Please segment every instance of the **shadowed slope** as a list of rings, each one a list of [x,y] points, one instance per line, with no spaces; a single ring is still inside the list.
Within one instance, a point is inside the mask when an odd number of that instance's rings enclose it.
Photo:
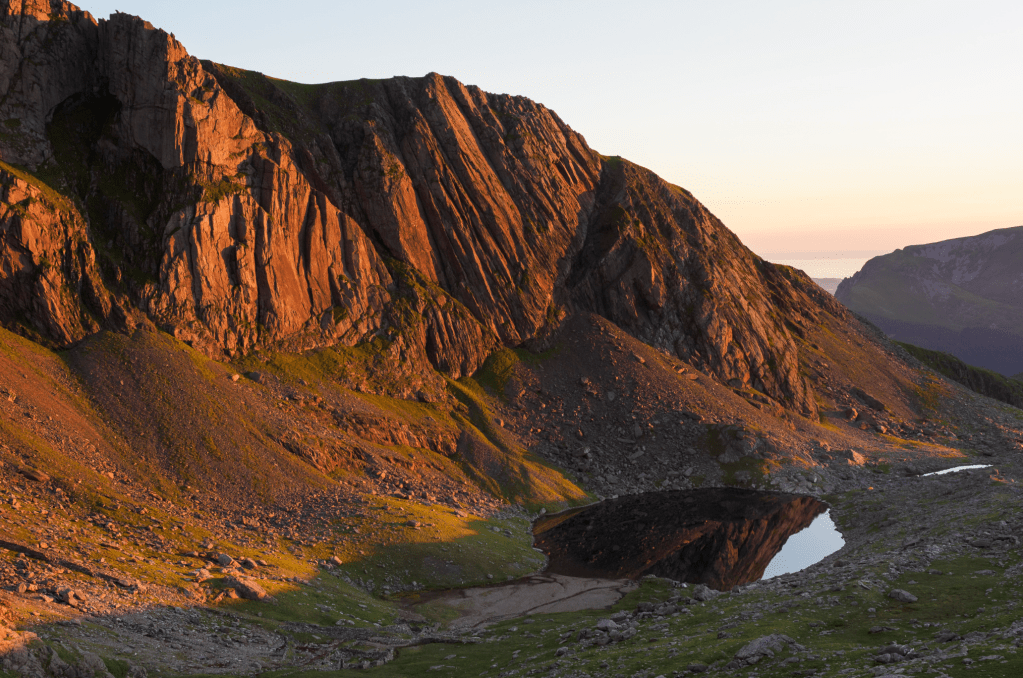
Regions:
[[[868,261],[861,271],[841,283],[835,296],[854,311],[861,314],[895,339],[933,350],[950,353],[969,364],[996,371],[1007,376],[1018,373],[1023,366],[1023,307],[1020,303],[1023,280],[1019,273],[1023,257],[1023,226],[992,231],[980,235],[908,247]]]

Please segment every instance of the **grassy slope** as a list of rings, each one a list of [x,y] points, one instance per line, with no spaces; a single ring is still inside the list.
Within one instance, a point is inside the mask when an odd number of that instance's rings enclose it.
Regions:
[[[265,541],[224,529],[224,521],[253,505],[286,507],[335,486],[333,480],[277,444],[283,430],[319,425],[310,435],[358,441],[328,418],[281,399],[268,388],[245,379],[233,383],[231,366],[215,363],[163,334],[98,335],[61,356],[7,332],[0,331],[0,393],[11,398],[0,420],[0,457],[9,473],[22,464],[46,470],[70,499],[69,509],[78,521],[94,512],[114,521],[140,562],[114,565],[124,574],[155,580],[178,576],[202,563],[191,558],[187,567],[165,568],[166,553],[149,547],[151,525],[173,551],[205,550],[200,543],[209,538],[219,550],[266,559],[293,576],[316,576],[307,559],[339,555],[352,570],[370,587],[377,590],[389,577],[392,585],[452,586],[522,575],[539,567],[525,520],[514,518],[481,519],[471,509],[459,517],[440,503],[372,495],[364,465],[357,462],[340,473],[348,485],[366,496],[351,509],[307,516],[313,527],[290,532],[285,528]],[[359,358],[334,352],[330,355],[278,356],[260,367],[283,383],[301,384],[339,409],[370,411],[386,416],[387,427],[429,422],[441,431],[475,433],[482,451],[476,458],[447,457],[431,450],[360,441],[363,450],[382,459],[413,458],[423,469],[415,474],[434,473],[468,489],[470,496],[483,496],[481,490],[528,506],[557,508],[588,497],[554,469],[526,453],[510,434],[489,423],[488,396],[469,379],[451,386],[469,405],[431,404],[345,391],[329,378]],[[11,535],[34,544],[44,529],[34,517],[6,524]],[[79,527],[78,541],[85,550],[100,549],[107,533],[91,524]],[[56,499],[45,492],[37,497],[41,507]],[[412,519],[425,525],[417,531],[404,525]],[[489,528],[511,531],[510,538]]]
[[[926,349],[909,344],[898,342],[908,352],[924,364],[945,376],[981,394],[1001,401],[1019,408],[1023,408],[1023,382],[1005,377],[992,371],[971,366],[951,354]]]
[[[181,487],[176,481],[165,491],[168,503],[150,503],[150,519],[143,520],[131,508],[143,502],[128,489],[90,470],[86,476],[101,500],[81,507],[115,519],[127,534],[156,518],[163,526],[157,528],[178,551],[195,547],[202,539],[213,539],[218,550],[267,559],[278,579],[265,584],[278,601],[270,608],[250,603],[224,603],[244,619],[290,635],[286,622],[306,621],[330,626],[342,618],[360,625],[386,624],[399,618],[401,599],[379,596],[384,585],[454,586],[499,580],[534,570],[539,564],[522,517],[481,518],[394,497],[364,495],[358,515],[330,516],[329,539],[277,537],[268,544],[256,544],[201,527],[201,520],[181,520]],[[788,634],[811,649],[811,658],[801,655],[800,669],[824,668],[827,676],[846,666],[864,666],[882,640],[905,640],[918,629],[906,619],[953,625],[959,633],[1002,624],[1012,612],[997,607],[978,613],[991,585],[970,573],[980,568],[1001,571],[1017,562],[958,558],[932,563],[955,576],[903,575],[896,586],[913,577],[917,593],[940,592],[910,607],[893,604],[877,590],[848,586],[839,596],[843,606],[802,605],[794,610],[777,607],[789,594],[764,588],[691,608],[694,613],[647,624],[634,639],[602,649],[583,649],[565,662],[593,674],[604,664],[625,676],[649,669],[651,676],[678,670],[691,662],[723,662],[748,640],[774,631]],[[160,334],[129,346],[122,337],[101,337],[82,346],[75,357],[57,356],[15,336],[3,334],[0,355],[6,361],[0,382],[9,392],[19,380],[44,384],[31,399],[52,391],[83,419],[80,427],[92,426],[109,459],[124,464],[118,452],[143,424],[172,414],[185,417],[182,428],[199,427],[197,417],[246,417],[261,422],[252,438],[270,442],[273,423],[264,409],[272,389],[249,382],[231,383],[230,367],[210,362]],[[502,350],[473,378],[449,383],[454,403],[420,403],[381,396],[345,393],[360,404],[416,424],[431,418],[442,427],[472,432],[493,455],[503,455],[507,475],[490,488],[504,496],[542,504],[548,492],[581,501],[561,475],[527,455],[492,418],[514,366],[529,360],[558,360]],[[431,645],[403,650],[395,662],[370,672],[382,675],[409,675],[440,665],[436,675],[491,675],[533,661],[545,667],[554,662],[560,634],[591,626],[608,611],[540,616],[534,625],[508,621],[495,627],[484,645]],[[333,402],[339,391],[335,380],[359,359],[356,354],[315,352],[300,356],[272,356],[267,363],[252,364],[292,388],[303,388]],[[875,395],[912,414],[896,396],[912,386],[906,373],[884,373],[883,365],[856,363],[858,337],[835,335],[822,327],[812,335],[819,347],[812,350],[852,378],[876,381]],[[134,351],[151,351],[146,364],[165,367],[167,382],[145,378],[153,387],[136,393],[152,411],[137,420],[115,402],[141,372],[133,362]],[[179,580],[191,568],[167,562],[166,553],[139,546],[142,562],[116,564],[118,570],[145,579]],[[14,436],[21,456],[53,465],[58,477],[79,471],[59,467],[65,456],[53,449],[48,457],[32,457],[29,431]],[[661,600],[669,595],[663,582],[650,581],[617,608],[631,608],[641,599]],[[105,536],[103,530],[88,525],[78,538],[112,561],[122,554],[97,548]],[[345,564],[331,572],[316,568],[309,560],[339,555]],[[293,420],[303,410],[269,399],[284,420]],[[493,475],[460,465],[467,479],[486,484]],[[861,579],[880,579],[883,571],[872,565],[852,575]],[[792,667],[761,666],[760,675],[790,675]],[[869,634],[868,629],[880,623],[898,628],[899,634]],[[143,466],[133,470],[144,484],[159,475]],[[420,610],[443,622],[445,612],[425,606]],[[326,478],[307,465],[303,471],[318,483]],[[855,497],[835,498],[835,506],[861,501]],[[425,524],[417,531],[404,525],[410,518]],[[311,583],[303,585],[281,580],[297,576]],[[1003,594],[1016,596],[1018,586],[1010,583]],[[991,654],[994,641],[976,651]],[[969,675],[990,675],[983,666]],[[12,418],[3,418],[6,427],[15,428]],[[18,527],[30,536],[32,524]],[[813,597],[834,595],[814,590]],[[835,660],[835,649],[847,653]]]
[[[932,559],[916,550],[917,558],[892,577],[886,551],[897,561],[905,530],[867,521],[860,529],[869,537],[858,539],[855,551],[843,554],[843,568],[819,567],[802,578],[786,578],[687,606],[688,613],[640,621],[635,638],[605,646],[580,647],[576,641],[580,630],[594,628],[597,621],[619,611],[633,611],[641,601],[658,603],[678,595],[686,597],[692,590],[671,588],[665,580],[647,579],[639,589],[608,610],[543,615],[501,622],[480,633],[482,644],[435,644],[402,649],[394,662],[367,672],[380,677],[416,675],[469,676],[528,674],[533,670],[555,675],[670,675],[692,664],[709,665],[720,674],[736,675],[723,667],[747,642],[772,633],[786,634],[805,647],[804,652],[787,648],[773,659],[760,662],[755,670],[759,676],[824,675],[866,675],[869,669],[882,666],[874,660],[888,643],[908,644],[924,654],[943,649],[950,657],[929,660],[947,676],[1004,677],[1023,671],[1023,656],[995,630],[1005,630],[1017,621],[1023,583],[1012,574],[1023,562],[1018,551],[993,555],[974,550],[953,549],[948,555]],[[1021,515],[1005,482],[990,482],[982,498],[970,489],[972,511],[957,527],[981,526],[990,520],[1018,521]],[[858,520],[886,498],[855,492],[830,498],[844,520]],[[952,501],[943,493],[932,493],[911,510],[944,515],[961,501]],[[934,641],[934,633],[943,628],[964,636],[976,632],[983,634],[966,646]],[[886,595],[891,588],[911,589],[920,600],[910,604],[896,602]],[[921,537],[938,539],[949,531],[949,524],[932,525]],[[324,676],[333,672],[274,671],[273,676]],[[571,652],[559,659],[555,651],[564,646]]]

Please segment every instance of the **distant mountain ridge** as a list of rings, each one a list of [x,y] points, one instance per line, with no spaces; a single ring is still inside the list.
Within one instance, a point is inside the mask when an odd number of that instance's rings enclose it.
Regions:
[[[849,308],[865,317],[897,340],[952,354],[968,363],[1010,376],[1023,371],[1023,230],[1022,226],[997,230],[974,236],[909,247],[869,260],[863,269],[838,287],[836,297]]]

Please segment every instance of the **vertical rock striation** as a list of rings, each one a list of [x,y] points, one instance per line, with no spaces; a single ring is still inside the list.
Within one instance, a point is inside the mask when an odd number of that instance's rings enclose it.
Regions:
[[[522,97],[490,94],[440,75],[303,86],[192,58],[172,36],[124,13],[100,21],[60,0],[0,3],[0,159],[45,179],[78,218],[79,244],[66,243],[62,259],[91,246],[94,273],[61,272],[61,289],[77,290],[87,281],[108,304],[88,302],[88,320],[71,327],[40,306],[28,322],[53,343],[64,346],[100,325],[144,317],[213,356],[233,356],[267,344],[295,348],[364,341],[377,335],[411,362],[457,376],[474,372],[497,346],[542,342],[568,312],[598,312],[645,342],[686,359],[736,388],[755,388],[809,415],[817,406],[798,369],[797,326],[782,319],[781,307],[801,318],[843,311],[813,298],[799,279],[757,259],[690,194],[625,161],[601,156],[549,109]],[[0,320],[10,326],[25,326],[25,312],[11,306]],[[28,275],[26,265],[10,264],[2,280]],[[13,244],[3,254],[17,260]]]

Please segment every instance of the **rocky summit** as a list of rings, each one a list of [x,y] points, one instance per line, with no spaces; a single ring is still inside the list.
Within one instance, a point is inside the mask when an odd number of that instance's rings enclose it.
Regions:
[[[793,268],[769,264],[751,252],[689,192],[622,158],[602,156],[551,110],[524,97],[491,94],[442,75],[304,85],[193,58],[173,36],[127,13],[100,20],[62,0],[0,0],[0,675],[54,678],[365,670],[376,675],[503,676],[853,675],[930,672],[940,675],[1013,675],[1019,672],[1019,489],[1023,424],[1010,393],[998,403],[943,377]],[[846,546],[807,569],[760,582],[770,555],[827,506]],[[637,508],[623,521],[598,506],[533,537],[537,517],[628,496]],[[561,532],[570,546],[549,559],[534,547]],[[966,463],[986,468],[941,476],[922,474]],[[719,501],[722,487],[746,499]],[[666,496],[688,508],[669,512]]]

